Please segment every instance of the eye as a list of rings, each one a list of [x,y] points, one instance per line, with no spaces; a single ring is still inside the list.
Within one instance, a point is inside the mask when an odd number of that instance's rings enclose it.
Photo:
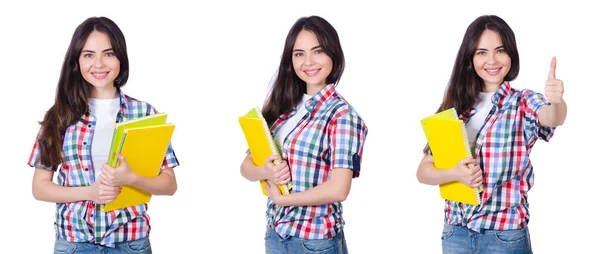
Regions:
[[[316,51],[315,49],[315,54],[319,54],[323,53],[323,50],[321,49],[317,49]]]
[[[502,54],[506,53],[505,49],[498,49],[497,52],[498,54]]]
[[[105,55],[107,57],[114,57],[115,56],[114,52],[106,52]]]
[[[93,54],[89,53],[84,53],[83,56],[85,58],[92,58],[93,56]]]
[[[296,52],[296,54],[295,52],[293,56],[295,57],[299,57],[303,56],[303,53],[301,52]]]
[[[476,54],[477,55],[483,56],[486,55],[486,51],[477,51]]]

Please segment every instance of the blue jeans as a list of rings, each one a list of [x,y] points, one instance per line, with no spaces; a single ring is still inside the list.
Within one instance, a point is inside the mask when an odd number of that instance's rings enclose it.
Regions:
[[[115,247],[113,248],[92,243],[80,243],[68,242],[67,240],[57,237],[55,242],[54,253],[57,254],[67,254],[80,253],[105,253],[110,254],[131,253],[148,254],[152,254],[149,238],[147,237],[132,241],[116,243]]]
[[[442,245],[443,253],[454,254],[496,254],[531,254],[532,252],[529,233],[527,227],[523,229],[509,230],[484,230],[480,233],[472,232],[465,226],[457,226],[445,224],[442,235]]]
[[[309,240],[290,236],[282,238],[272,229],[268,227],[265,236],[265,244],[266,254],[281,254],[285,253],[290,254],[310,253],[329,254],[348,254],[348,252],[343,232],[343,230],[341,231],[332,238],[326,239],[321,239]]]

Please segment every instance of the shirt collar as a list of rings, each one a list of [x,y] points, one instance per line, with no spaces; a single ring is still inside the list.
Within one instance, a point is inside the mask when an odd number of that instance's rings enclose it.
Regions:
[[[329,98],[335,91],[335,85],[333,84],[329,84],[323,88],[313,96],[309,99],[306,101],[305,106],[308,112],[312,112],[319,104],[321,104]]]
[[[491,99],[493,104],[496,106],[498,106],[499,101],[508,95],[511,90],[511,86],[510,86],[509,82],[505,82],[501,84],[494,95],[493,95]]]

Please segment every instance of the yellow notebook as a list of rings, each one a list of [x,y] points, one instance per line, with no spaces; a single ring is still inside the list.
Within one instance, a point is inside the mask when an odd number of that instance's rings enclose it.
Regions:
[[[124,156],[133,172],[140,176],[149,177],[156,177],[159,173],[171,138],[175,127],[175,124],[167,123],[150,126],[127,128],[123,130],[121,141],[114,144],[117,148],[114,152],[119,152]],[[113,202],[103,205],[103,211],[107,212],[150,202],[151,194],[142,190],[132,186],[124,185],[121,190],[121,192]],[[110,166],[115,167],[120,166],[120,161],[115,156],[114,163]]]
[[[246,115],[239,117],[239,122],[247,142],[254,164],[258,166],[262,166],[265,164],[266,158],[274,154],[282,155],[281,154],[274,140],[266,121],[258,107],[255,107],[246,114]],[[291,181],[287,184],[278,186],[282,194],[289,194],[291,191]],[[262,180],[260,181],[263,195],[268,196],[265,186],[265,182]],[[276,165],[282,162],[275,162]]]
[[[459,119],[454,107],[421,120],[421,124],[424,131],[433,156],[435,167],[441,170],[447,170],[457,165],[461,159],[472,158],[471,150],[465,125],[463,121]],[[458,181],[439,185],[441,197],[445,199],[477,206],[481,201],[479,193],[483,190],[482,186],[475,188],[470,187]]]
[[[166,113],[158,113],[138,118],[132,119],[115,124],[115,126],[109,154],[108,163],[111,167],[116,167],[117,160],[116,159],[116,153],[123,138],[124,133],[126,129],[133,128],[149,126],[161,125],[166,123],[167,115]]]

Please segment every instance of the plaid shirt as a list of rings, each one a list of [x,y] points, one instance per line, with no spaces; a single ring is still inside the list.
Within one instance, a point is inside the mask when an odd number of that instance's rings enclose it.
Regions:
[[[334,168],[347,168],[353,170],[353,178],[359,176],[362,151],[367,132],[367,128],[357,113],[335,90],[335,86],[331,84],[321,90],[305,103],[308,112],[285,138],[282,149],[283,158],[287,160],[292,175],[292,192],[303,192],[323,183],[329,179],[330,170]],[[276,206],[269,197],[267,204],[267,220],[269,227],[274,228],[277,233],[283,237],[292,236],[307,239],[320,239],[333,237],[341,230],[344,224],[341,202],[336,202],[313,206]],[[271,127],[271,131],[276,134],[287,120],[297,112],[294,110],[281,116]]]
[[[150,230],[149,217],[147,213],[147,204],[138,205],[124,209],[111,211],[106,213],[102,211],[101,206],[89,200],[66,203],[57,203],[55,227],[58,236],[70,242],[90,242],[112,247],[119,242],[131,241],[148,236]],[[57,180],[59,186],[73,187],[90,186],[95,182],[95,177],[91,154],[91,144],[96,122],[96,118],[88,112],[81,119],[73,125],[67,127],[63,143],[63,164],[59,165]],[[135,99],[120,93],[121,109],[117,116],[117,122],[158,113],[150,104]],[[57,170],[39,163],[40,150],[36,138],[28,163],[32,167],[50,170]],[[170,143],[161,168],[175,167],[179,165],[178,161]]]
[[[483,229],[504,230],[525,228],[529,220],[527,193],[534,184],[534,178],[533,167],[529,158],[532,147],[538,138],[549,141],[554,132],[555,128],[544,127],[539,124],[538,111],[543,106],[549,105],[542,94],[529,90],[520,91],[512,88],[509,83],[505,81],[492,97],[493,106],[484,123],[476,137],[475,155],[483,171],[484,189],[481,206],[473,206],[452,201],[446,201],[445,210],[445,221],[449,224],[466,226],[471,229],[479,232]],[[466,123],[475,113],[476,109],[472,108],[460,116]]]

